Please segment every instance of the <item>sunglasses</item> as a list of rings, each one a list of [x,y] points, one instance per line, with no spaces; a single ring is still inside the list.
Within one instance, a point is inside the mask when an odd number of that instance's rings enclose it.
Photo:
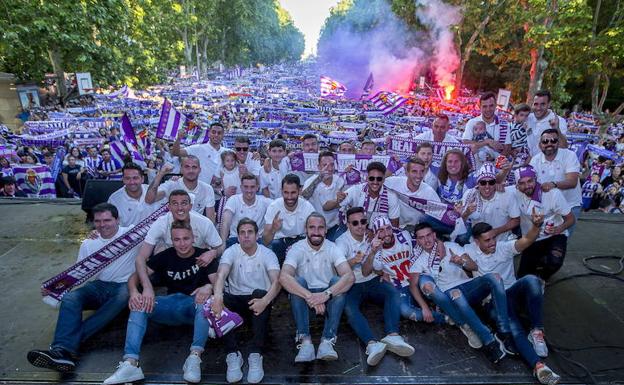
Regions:
[[[359,224],[363,226],[367,225],[368,224],[368,220],[365,218],[362,219],[358,221],[357,220],[351,221],[351,225],[353,226],[357,226]]]
[[[482,186],[487,186],[485,185],[493,186],[497,183],[496,182],[495,180],[480,180],[479,183]]]
[[[383,177],[379,176],[378,177],[370,176],[369,175],[368,180],[372,182],[375,181],[379,182],[383,181]]]
[[[235,150],[238,151],[248,151],[249,149],[249,147],[235,147]]]
[[[549,138],[551,139],[546,138],[541,140],[541,143],[545,145],[550,144],[555,144],[559,142],[559,139],[557,138]]]

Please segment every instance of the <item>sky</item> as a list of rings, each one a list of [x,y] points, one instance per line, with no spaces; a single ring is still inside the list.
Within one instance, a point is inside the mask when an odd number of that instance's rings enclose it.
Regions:
[[[316,46],[320,31],[323,25],[325,20],[329,15],[330,8],[338,3],[338,0],[279,0],[282,7],[288,11],[292,17],[295,25],[304,34],[305,40],[305,45],[304,58],[310,55],[316,53]]]

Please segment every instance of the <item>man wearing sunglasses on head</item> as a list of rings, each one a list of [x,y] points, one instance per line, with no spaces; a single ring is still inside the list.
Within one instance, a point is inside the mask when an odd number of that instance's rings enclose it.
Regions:
[[[553,189],[559,189],[563,195],[572,212],[577,221],[581,211],[582,195],[579,181],[580,171],[580,164],[574,151],[569,150],[565,148],[559,148],[560,135],[558,130],[554,129],[547,129],[541,134],[539,148],[540,146],[541,152],[533,157],[530,164],[534,169],[537,176],[537,182],[541,184],[541,190],[547,192]],[[570,237],[574,229],[574,225],[568,229]]]
[[[351,207],[346,214],[348,231],[340,236],[336,241],[336,245],[344,254],[355,275],[355,283],[347,293],[344,311],[350,325],[358,337],[366,346],[367,363],[371,366],[378,365],[388,349],[400,355],[411,355],[414,351],[413,347],[406,343],[398,333],[400,314],[400,299],[399,292],[393,288],[391,284],[379,278],[379,276],[371,273],[375,254],[371,246],[371,240],[367,235],[367,221],[364,209],[360,207]],[[360,304],[367,301],[383,304],[384,327],[385,337],[380,340],[376,339],[366,319],[360,310]],[[363,268],[369,271],[368,275],[363,275]]]
[[[498,192],[496,186],[496,169],[492,163],[484,163],[479,170],[477,174],[477,186],[465,192],[462,199],[462,218],[466,221],[470,222],[473,226],[478,223],[484,222],[489,224],[493,227],[492,232],[498,241],[507,240],[511,234],[511,230],[518,226],[520,222],[520,213],[515,200],[511,191]]]

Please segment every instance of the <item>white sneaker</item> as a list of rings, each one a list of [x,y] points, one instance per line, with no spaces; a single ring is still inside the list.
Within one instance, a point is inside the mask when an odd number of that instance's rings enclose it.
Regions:
[[[317,359],[329,361],[330,360],[338,360],[338,355],[336,351],[335,351],[333,347],[335,339],[328,339],[322,338],[318,350],[317,355]]]
[[[468,324],[464,324],[459,327],[463,334],[467,337],[469,346],[474,349],[478,349],[482,347],[483,346],[482,342],[475,332],[474,332]]]
[[[247,383],[260,383],[264,377],[263,362],[263,356],[258,353],[251,353],[248,358],[249,370],[248,368]]]
[[[538,329],[534,329],[528,334],[528,339],[533,346],[535,351],[538,356],[544,358],[548,356],[548,349],[544,339],[544,334],[542,330]]]
[[[314,346],[311,341],[304,341],[296,347],[299,351],[295,358],[295,363],[305,362],[309,362],[315,360],[315,350]]]
[[[376,366],[381,360],[384,356],[387,348],[387,344],[380,342],[373,342],[375,343],[368,344],[366,349],[367,359],[367,364],[370,366]]]
[[[412,346],[405,342],[405,340],[399,335],[388,335],[380,341],[387,345],[387,349],[392,352],[400,356],[405,357],[410,356],[414,354],[415,350]]]
[[[228,383],[234,383],[239,381],[242,379],[243,375],[241,368],[242,368],[243,362],[242,356],[240,352],[230,353],[226,356],[227,370],[226,375],[226,379]]]
[[[554,372],[547,366],[543,363],[539,362],[536,366],[534,373],[536,377],[541,384],[548,385],[554,385],[558,384],[561,378],[559,375]]]
[[[198,355],[194,354],[190,354],[185,361],[183,368],[183,379],[188,382],[192,383],[196,383],[200,382],[201,378],[201,367],[200,365],[202,361]]]
[[[117,369],[111,376],[104,380],[103,384],[107,385],[120,384],[142,380],[145,378],[141,368],[137,366],[132,365],[129,361],[119,362]]]

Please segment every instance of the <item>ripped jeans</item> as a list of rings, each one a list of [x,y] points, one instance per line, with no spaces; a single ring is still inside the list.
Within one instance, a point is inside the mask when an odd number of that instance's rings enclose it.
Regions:
[[[547,280],[559,270],[563,265],[567,248],[567,237],[561,233],[536,242],[523,251],[520,262],[517,274],[518,278],[531,274],[535,275],[545,280]]]
[[[418,305],[411,294],[409,286],[399,288],[394,288],[399,292],[400,300],[400,313],[403,318],[409,319],[415,321],[424,321],[424,318],[422,310]],[[433,322],[437,324],[446,324],[445,315],[433,310],[431,310],[434,320]]]

